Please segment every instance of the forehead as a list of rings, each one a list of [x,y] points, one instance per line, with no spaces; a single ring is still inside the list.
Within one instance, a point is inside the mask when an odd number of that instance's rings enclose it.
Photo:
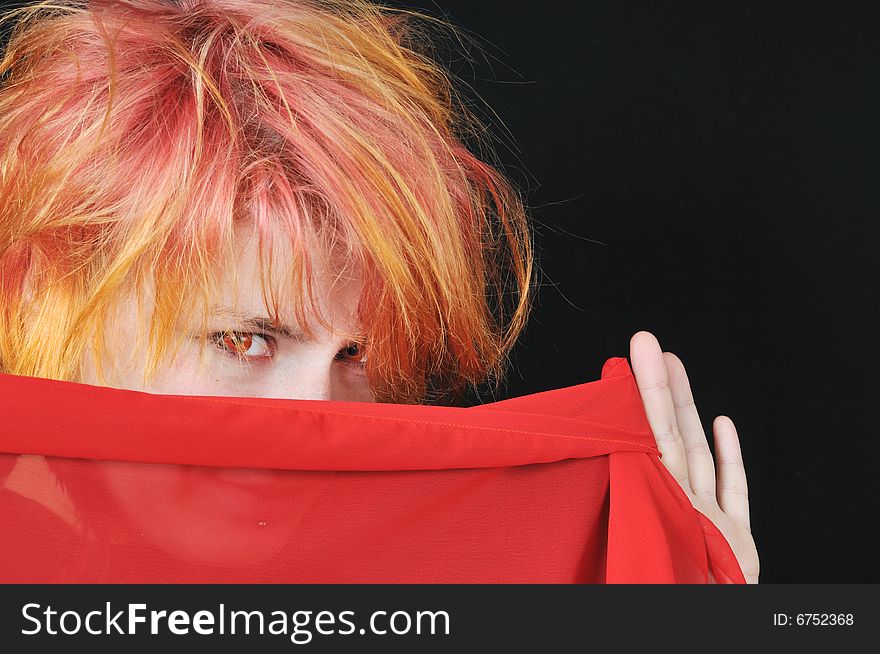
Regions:
[[[288,233],[274,225],[267,230],[262,239],[252,224],[244,224],[236,228],[229,254],[221,261],[218,279],[218,303],[248,313],[273,316],[273,305],[277,310],[279,319],[292,324],[298,323],[294,308],[306,303],[307,275],[320,311],[333,322],[343,322],[349,325],[354,318],[363,285],[361,276],[351,259],[346,259],[341,252],[328,252],[326,248],[295,242]]]

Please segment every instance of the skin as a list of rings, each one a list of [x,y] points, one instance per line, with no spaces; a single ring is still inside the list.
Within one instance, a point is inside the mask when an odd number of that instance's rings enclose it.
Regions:
[[[736,427],[728,416],[717,416],[713,422],[714,443],[718,459],[716,466],[706,438],[683,363],[674,353],[662,351],[658,341],[650,332],[640,331],[631,338],[630,350],[633,373],[642,398],[647,417],[662,455],[661,461],[686,493],[694,507],[710,519],[727,539],[748,583],[758,583],[759,558],[750,527],[747,481]]]
[[[282,317],[281,323],[290,327],[289,334],[273,332],[263,326],[249,325],[243,315],[257,316],[271,323],[261,293],[257,240],[253,235],[240,232],[241,246],[236,248],[237,258],[221,281],[222,296],[215,305],[232,311],[218,311],[209,326],[209,333],[197,333],[191,328],[196,316],[182,316],[177,330],[186,338],[173,362],[169,362],[149,384],[143,384],[142,377],[147,359],[147,347],[136,338],[137,315],[134,297],[125,298],[114,313],[114,329],[107,344],[107,360],[116,364],[106,384],[114,387],[163,394],[234,396],[321,400],[374,401],[363,367],[365,352],[343,334],[357,330],[354,312],[361,285],[355,277],[339,277],[322,272],[318,276],[316,287],[319,305],[334,327],[331,331],[313,320],[314,340],[301,337],[291,317]],[[91,357],[87,355],[82,378],[82,383],[99,384]],[[292,255],[278,247],[273,255],[281,270],[285,270]],[[206,365],[199,369],[199,351],[204,352]],[[237,274],[233,279],[233,265]]]
[[[359,401],[374,401],[362,365],[364,353],[338,333],[314,323],[317,337],[311,340],[252,328],[238,317],[218,314],[210,332],[228,335],[219,339],[208,334],[187,333],[187,340],[179,355],[148,385],[141,383],[147,350],[133,345],[137,316],[133,300],[126,300],[116,314],[120,320],[108,351],[108,359],[117,363],[110,386],[157,393]],[[746,475],[735,425],[728,416],[716,416],[713,426],[717,465],[709,448],[683,363],[673,352],[663,352],[654,334],[641,330],[630,339],[630,356],[633,373],[664,464],[696,508],[714,522],[729,543],[749,583],[758,583],[759,559],[750,528]],[[222,305],[244,314],[268,317],[261,298],[256,239],[244,236],[237,261],[237,282],[229,275],[224,279]],[[360,287],[355,279],[338,280],[323,274],[317,288],[321,307],[340,331],[355,329],[354,312]],[[132,484],[124,472],[107,466],[107,484],[136,509],[131,515],[148,516],[160,483]],[[229,524],[256,523],[249,510],[228,515],[217,510],[196,512],[205,518],[189,525],[200,533],[199,542],[205,543],[205,536],[228,532]],[[92,364],[87,361],[82,382],[98,384]],[[194,497],[193,502],[216,507],[216,497]],[[208,365],[199,370],[198,350],[206,351]],[[152,488],[153,496],[140,498],[135,488]],[[275,550],[281,542],[268,541],[265,553]],[[216,484],[203,483],[199,486],[209,493]],[[211,552],[211,557],[227,557],[227,553]],[[173,485],[168,491],[170,500],[177,493]],[[233,505],[248,506],[240,497]],[[203,546],[192,551],[204,556]],[[167,470],[159,477],[169,479]],[[187,330],[185,319],[180,329]]]
[[[225,269],[220,285],[221,295],[213,306],[219,308],[205,332],[196,330],[196,313],[180,315],[176,329],[185,339],[175,358],[165,364],[149,383],[142,382],[148,351],[142,340],[137,338],[138,317],[135,296],[123,297],[114,311],[114,329],[107,342],[106,361],[112,363],[105,385],[126,389],[165,394],[254,397],[375,402],[364,371],[365,351],[345,335],[356,331],[355,310],[362,286],[357,278],[330,274],[319,266],[315,289],[319,307],[331,324],[332,330],[313,320],[314,338],[306,338],[289,314],[271,322],[261,291],[258,242],[253,233],[239,230],[235,261]],[[141,465],[108,461],[95,464],[107,490],[115,497],[117,507],[142,536],[177,559],[219,567],[253,565],[266,560],[283,548],[312,503],[320,496],[332,475],[316,473],[149,464]],[[289,248],[276,248],[272,255],[279,271],[287,270],[292,260]],[[86,359],[81,382],[101,386],[90,356]],[[244,315],[260,318],[265,325],[250,325]],[[269,490],[276,501],[265,502]],[[148,296],[146,310],[153,308]],[[205,365],[199,366],[201,352]]]

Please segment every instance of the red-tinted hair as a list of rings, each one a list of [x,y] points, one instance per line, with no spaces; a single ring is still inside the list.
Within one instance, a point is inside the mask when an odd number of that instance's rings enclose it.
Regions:
[[[342,274],[355,273],[364,281],[358,314],[368,351],[367,375],[379,401],[424,402],[429,387],[447,391],[501,376],[507,354],[524,325],[533,293],[533,253],[530,230],[518,194],[497,170],[464,147],[466,136],[478,134],[478,125],[458,97],[448,74],[414,44],[429,33],[426,17],[362,1],[224,0],[57,0],[28,5],[5,16],[17,19],[0,68],[0,369],[8,373],[77,381],[87,348],[102,360],[103,334],[112,319],[113,302],[126,290],[152,288],[155,309],[143,327],[153,357],[144,377],[151,377],[174,345],[171,328],[183,307],[205,307],[216,294],[218,274],[233,253],[233,230],[247,224],[259,233],[264,265],[271,269],[269,226],[281,227],[295,256],[281,288],[264,288],[264,301],[275,316],[286,302],[306,331],[310,314],[327,324],[314,302],[312,283],[318,259],[332,260]]]

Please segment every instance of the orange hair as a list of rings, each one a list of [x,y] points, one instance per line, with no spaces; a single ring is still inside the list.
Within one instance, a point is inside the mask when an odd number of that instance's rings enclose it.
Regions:
[[[0,65],[0,367],[6,373],[77,381],[88,347],[100,365],[113,304],[125,291],[153,288],[155,308],[145,326],[151,354],[144,380],[151,378],[175,347],[172,328],[183,307],[206,307],[217,291],[218,272],[233,253],[233,231],[245,223],[259,232],[261,254],[271,245],[269,226],[283,227],[295,259],[282,288],[264,289],[264,300],[276,316],[282,299],[299,294],[292,311],[307,332],[307,314],[327,325],[314,303],[312,281],[317,261],[326,254],[364,279],[357,313],[368,352],[367,376],[379,402],[425,402],[501,376],[507,355],[525,323],[534,289],[532,236],[519,195],[496,169],[470,153],[462,141],[480,134],[480,125],[456,94],[450,76],[415,44],[428,33],[415,20],[435,18],[360,1],[226,0],[52,0],[12,10],[2,20],[17,19]],[[271,255],[260,259],[271,268]]]

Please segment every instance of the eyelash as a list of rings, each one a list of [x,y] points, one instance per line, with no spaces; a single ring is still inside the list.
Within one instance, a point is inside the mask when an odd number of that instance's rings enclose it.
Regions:
[[[274,356],[276,348],[276,342],[274,338],[267,334],[255,332],[246,332],[230,330],[209,333],[209,340],[215,344],[225,354],[231,358],[239,361],[251,363],[272,358]],[[257,357],[250,357],[240,352],[232,353],[224,344],[224,340],[230,336],[239,340],[249,337],[258,337],[264,339],[269,347],[270,352],[267,356]]]
[[[361,344],[357,343],[351,343],[338,353],[335,358],[340,361],[346,364],[362,370],[365,366],[366,360],[366,356],[362,355],[360,360],[354,360],[338,359],[339,355],[346,350],[350,349],[353,345],[361,349],[361,352],[364,348]]]
[[[213,332],[208,335],[210,340],[229,357],[241,361],[252,363],[261,360],[269,359],[274,357],[277,350],[277,343],[275,338],[268,334],[257,332],[247,332],[229,330],[225,331]],[[257,357],[250,357],[241,353],[232,353],[223,344],[224,340],[230,336],[240,339],[250,337],[258,337],[264,339],[269,346],[270,352],[267,356]],[[351,360],[340,358],[341,353],[353,346],[363,348],[359,343],[352,343],[336,354],[335,359],[347,365],[357,368],[364,368],[366,359],[355,360]]]

